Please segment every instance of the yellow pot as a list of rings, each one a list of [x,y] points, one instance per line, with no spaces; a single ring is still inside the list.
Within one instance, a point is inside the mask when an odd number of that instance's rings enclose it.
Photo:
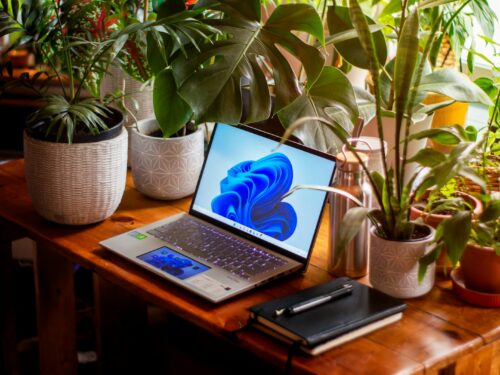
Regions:
[[[460,125],[464,127],[468,111],[468,103],[456,102],[455,103],[435,111],[432,124],[432,128],[439,128],[452,125]],[[434,104],[450,100],[451,98],[441,94],[431,93],[423,100],[423,104]],[[430,141],[429,143],[431,147],[443,152],[448,152],[452,149],[448,146],[443,146]]]

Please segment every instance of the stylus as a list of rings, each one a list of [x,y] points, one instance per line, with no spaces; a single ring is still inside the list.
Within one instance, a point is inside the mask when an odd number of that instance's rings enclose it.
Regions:
[[[283,314],[292,315],[300,313],[311,309],[317,306],[319,306],[331,301],[345,296],[352,293],[353,285],[347,283],[342,285],[342,287],[333,291],[301,302],[284,308],[275,310],[274,316],[279,316]]]

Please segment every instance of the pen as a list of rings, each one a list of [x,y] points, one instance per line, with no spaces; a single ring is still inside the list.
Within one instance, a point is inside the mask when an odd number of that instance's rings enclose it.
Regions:
[[[352,293],[353,285],[347,283],[342,285],[342,287],[331,292],[298,303],[284,308],[275,310],[274,316],[279,316],[284,314],[291,315],[297,314],[323,304],[342,297]]]

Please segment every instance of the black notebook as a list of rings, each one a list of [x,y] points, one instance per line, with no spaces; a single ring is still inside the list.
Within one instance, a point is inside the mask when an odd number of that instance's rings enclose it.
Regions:
[[[302,350],[312,355],[316,355],[341,344],[397,321],[402,318],[402,311],[406,308],[406,304],[401,301],[351,279],[343,277],[312,287],[291,295],[254,306],[250,308],[251,315],[255,320],[255,327],[286,342],[291,343],[297,342]],[[283,313],[277,317],[276,311],[301,303],[329,293],[342,287],[346,285],[353,285],[350,293],[326,303],[311,308],[305,311],[294,314]]]

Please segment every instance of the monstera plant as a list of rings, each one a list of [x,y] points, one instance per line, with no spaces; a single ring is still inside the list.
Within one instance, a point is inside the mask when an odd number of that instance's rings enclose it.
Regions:
[[[316,44],[323,45],[324,37],[322,20],[315,8],[307,4],[282,4],[269,14],[263,14],[260,0],[241,1],[233,0],[201,0],[192,9],[207,8],[204,22],[222,32],[214,39],[201,45],[199,50],[194,46],[187,49],[187,55],[179,54],[173,56],[169,70],[163,73],[162,96],[182,105],[173,107],[161,106],[162,115],[170,121],[168,134],[173,134],[183,127],[190,118],[196,123],[215,121],[236,124],[240,122],[244,111],[246,124],[265,120],[277,113],[285,127],[298,116],[314,113],[323,113],[326,107],[337,107],[353,122],[357,116],[355,98],[351,85],[341,72],[332,67],[324,67],[325,59]],[[292,68],[287,54],[292,54],[301,64],[308,81],[301,82]],[[309,37],[298,37],[299,33]],[[264,22],[263,15],[268,16]]]

